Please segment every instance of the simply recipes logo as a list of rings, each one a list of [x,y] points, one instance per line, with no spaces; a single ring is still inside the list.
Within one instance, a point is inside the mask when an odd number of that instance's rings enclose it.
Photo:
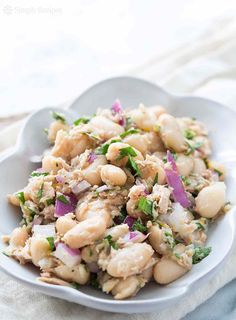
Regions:
[[[9,5],[6,5],[2,6],[2,13],[9,16],[12,15],[48,15],[57,16],[62,14],[64,12],[63,11],[61,7],[43,6],[17,6]]]

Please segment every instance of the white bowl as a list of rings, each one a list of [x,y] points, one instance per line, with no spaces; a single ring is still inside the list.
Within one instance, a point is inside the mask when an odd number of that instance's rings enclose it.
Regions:
[[[76,100],[66,112],[67,118],[70,121],[86,114],[93,114],[98,107],[109,107],[115,99],[119,98],[123,106],[136,106],[141,102],[148,106],[158,104],[165,106],[174,116],[184,116],[195,117],[205,123],[210,131],[210,135],[213,143],[213,157],[223,163],[228,168],[227,183],[227,198],[233,201],[236,188],[236,170],[234,164],[236,157],[236,114],[226,107],[214,101],[196,97],[179,97],[171,95],[155,85],[145,81],[128,77],[120,77],[101,82],[89,89]],[[110,296],[88,286],[81,286],[79,290],[51,285],[37,281],[38,270],[30,265],[21,265],[12,259],[0,254],[0,266],[8,274],[34,289],[43,293],[93,308],[114,312],[131,313],[149,312],[162,309],[174,303],[184,295],[195,289],[195,285],[200,286],[202,281],[206,282],[221,266],[229,253],[235,237],[235,221],[234,217],[235,207],[231,211],[210,227],[207,245],[212,246],[212,253],[199,264],[194,266],[192,270],[180,279],[167,286],[160,286],[154,283],[149,284],[134,297],[123,301],[116,301]],[[46,108],[38,111],[28,118],[19,136],[18,142],[15,151],[1,159],[0,164],[1,181],[0,186],[0,231],[1,235],[10,233],[18,224],[21,219],[19,210],[9,205],[6,200],[6,195],[15,191],[25,186],[30,172],[36,167],[29,160],[36,155],[40,155],[48,145],[43,129],[48,126],[51,120],[49,112],[53,108]],[[4,250],[4,245],[0,242],[0,249]]]

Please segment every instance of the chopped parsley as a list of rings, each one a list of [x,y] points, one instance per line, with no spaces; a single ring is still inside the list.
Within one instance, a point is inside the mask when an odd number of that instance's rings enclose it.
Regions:
[[[144,213],[145,214],[151,216],[153,216],[153,201],[146,199],[148,198],[142,197],[139,200],[138,205],[138,209]]]
[[[158,183],[158,173],[156,173],[153,183],[153,186]]]
[[[24,192],[18,192],[16,195],[20,202],[20,204],[24,205],[25,203],[25,199]]]
[[[48,237],[46,238],[49,244],[51,252],[52,251],[55,249],[54,238],[55,237]]]
[[[90,283],[93,287],[98,289],[99,287],[99,282],[97,276],[97,274],[93,273],[91,273],[90,278]]]
[[[125,121],[126,119],[125,123],[126,125],[125,126],[127,131],[133,123],[131,117],[127,116],[129,117],[126,117]]]
[[[42,182],[42,184],[39,190],[38,189],[37,197],[39,201],[40,201],[43,195],[44,182],[43,184]]]
[[[113,236],[109,235],[104,238],[107,242],[113,249],[118,250],[118,245],[114,240],[113,242],[112,237]]]
[[[129,146],[130,147],[121,148],[120,150],[120,154],[117,159],[117,161],[122,159],[127,156],[129,156],[133,157],[137,156],[137,154],[133,148]]]
[[[202,142],[197,142],[193,145],[186,141],[187,145],[188,145],[188,149],[185,154],[188,155],[192,154],[194,153],[196,149],[200,148],[203,144]]]
[[[177,259],[180,259],[181,257],[179,253],[175,252],[174,254]]]
[[[215,168],[214,167],[214,172],[216,172],[220,178],[222,175],[224,175],[222,174],[224,173],[219,170]]]
[[[193,264],[196,264],[200,262],[206,257],[210,254],[211,250],[211,247],[201,248],[203,247],[197,247],[194,249],[194,253],[192,258],[193,262]]]
[[[119,139],[114,139],[109,142],[104,144],[97,148],[96,152],[94,153],[99,154],[106,155],[107,152],[109,147],[112,143],[118,142],[122,141]]]
[[[194,223],[197,225],[197,229],[199,230],[203,230],[204,232],[205,228],[204,225],[198,221]]]
[[[187,177],[182,175],[181,178],[183,182],[186,186],[189,186],[191,183],[190,179]]]
[[[55,200],[53,199],[47,199],[46,201],[46,205],[49,206],[53,204],[55,204]]]
[[[61,121],[62,123],[66,123],[66,120],[64,114],[53,111],[52,113],[51,113],[53,118],[57,121]]]
[[[120,211],[120,215],[115,217],[114,220],[116,224],[120,224],[123,223],[127,215],[127,212],[125,207],[122,207]]]
[[[209,162],[207,158],[204,158],[203,160],[205,164],[207,169],[209,169]]]
[[[50,174],[47,172],[40,172],[34,171],[31,173],[31,177],[38,177],[43,176],[47,176]]]
[[[128,167],[134,175],[141,176],[141,173],[139,168],[137,164],[133,158],[129,155],[128,157],[128,161],[126,165],[127,169]]]
[[[57,200],[65,204],[69,204],[71,202],[63,195],[59,195],[57,198]]]
[[[78,283],[74,282],[72,282],[71,285],[74,289],[79,290],[80,289],[80,285]]]
[[[164,231],[165,240],[167,241],[164,241],[168,244],[171,249],[172,249],[174,248],[176,244],[172,233],[167,231]]]
[[[120,135],[120,136],[122,139],[129,135],[139,133],[140,131],[140,130],[132,128],[130,129],[129,129],[123,133],[121,134]]]
[[[196,136],[195,132],[189,129],[186,129],[184,133],[185,138],[189,140],[191,140]]]
[[[134,231],[138,230],[137,231],[143,232],[141,233],[145,233],[147,232],[147,228],[142,222],[140,218],[139,218],[133,223],[132,228],[132,230]]]
[[[49,131],[49,129],[47,128],[45,128],[43,129],[44,133],[48,135]]]
[[[90,120],[90,118],[88,117],[82,117],[80,118],[76,120],[75,120],[73,124],[76,126],[77,126],[82,123],[85,124],[87,124]]]

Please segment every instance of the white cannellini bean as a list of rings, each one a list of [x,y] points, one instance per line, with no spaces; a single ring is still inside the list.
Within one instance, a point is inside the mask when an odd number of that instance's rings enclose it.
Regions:
[[[177,121],[174,117],[168,114],[163,114],[159,117],[160,133],[161,137],[166,147],[171,149],[175,151],[176,152],[181,152],[185,150],[186,150],[185,140],[183,134]]]
[[[224,205],[225,204],[225,200],[226,194],[225,196],[226,187],[224,183],[225,182],[216,182],[206,187],[201,190],[195,200],[196,202],[196,206],[195,210],[203,217],[210,218],[212,218],[217,215],[217,214]]]
[[[160,115],[164,113],[167,113],[167,111],[164,107],[160,106],[152,106],[148,108],[148,110],[154,113],[157,118],[159,118]]]
[[[95,200],[95,201],[87,203],[88,202],[84,202],[79,205],[76,210],[76,217],[78,221],[83,221],[92,218],[98,218],[98,217],[102,218],[105,222],[107,227],[108,227],[113,223],[110,211],[104,204],[101,200]]]
[[[70,213],[58,218],[56,222],[56,229],[58,233],[62,236],[71,229],[77,224],[75,220],[73,220],[73,215],[74,214]]]
[[[201,175],[206,169],[206,166],[203,160],[199,158],[194,158],[194,164],[193,173]]]
[[[155,132],[151,131],[153,132],[150,132],[146,133],[146,138],[147,136],[148,142],[147,147],[149,152],[153,153],[158,151],[159,152],[164,152],[166,149],[160,136],[159,133]]]
[[[181,266],[176,262],[168,257],[164,256],[158,261],[154,267],[153,271],[153,275],[156,282],[160,284],[168,284],[176,280],[181,277],[186,273],[187,273],[188,269]]]
[[[44,157],[42,161],[42,168],[44,172],[51,172],[49,173],[56,175],[59,170],[63,169],[63,168],[68,170],[69,169],[69,165],[67,164],[65,160],[59,157],[55,157],[51,155],[48,155]]]
[[[167,253],[167,248],[164,242],[163,237],[163,233],[161,229],[158,224],[156,225],[152,225],[149,229],[149,233],[150,233],[148,238],[150,243],[155,251],[159,253],[159,254],[163,254]]]
[[[88,270],[84,264],[80,264],[72,268],[71,266],[71,268],[64,265],[63,265],[56,267],[53,271],[57,276],[64,280],[69,281],[75,282],[82,285],[86,284],[88,282],[90,274]]]
[[[120,224],[122,225],[118,225],[113,227],[106,230],[105,235],[105,236],[110,235],[112,236],[113,241],[116,241],[120,238],[124,236],[129,232],[129,228],[127,224]]]
[[[96,133],[97,131],[101,137],[106,140],[119,135],[124,132],[124,128],[116,123],[107,118],[103,116],[94,116],[90,121],[89,126],[95,129]]]
[[[104,165],[101,169],[101,178],[104,183],[108,185],[115,186],[121,186],[125,185],[126,181],[127,181],[127,177],[124,171],[120,168],[113,165],[112,165],[106,164],[108,165]]]
[[[179,174],[185,176],[189,176],[189,175],[193,170],[194,166],[194,162],[192,157],[191,156],[187,156],[183,154],[177,154],[177,158],[176,163]]]
[[[112,163],[119,166],[125,166],[128,160],[128,158],[127,156],[121,159],[122,160],[117,160],[117,159],[120,155],[120,150],[124,148],[130,147],[129,144],[120,142],[116,142],[109,145],[108,151],[106,155],[107,160],[108,160]],[[132,149],[136,152],[137,156],[133,157],[134,160],[143,160],[143,156],[142,156],[141,152],[134,148]]]
[[[100,170],[102,167],[103,166],[107,164],[107,162],[106,157],[102,155],[98,155],[94,161],[87,167],[81,171],[84,179],[92,185],[101,185],[102,182],[101,177]]]
[[[129,276],[142,272],[150,260],[154,252],[151,246],[146,243],[136,243],[131,246],[119,250],[114,257],[112,257],[107,266],[107,271],[111,276],[115,277],[119,277],[126,278]]]
[[[17,196],[15,195],[17,194],[8,194],[7,197],[8,202],[13,205],[18,207],[20,206],[20,202]]]
[[[147,153],[148,147],[148,138],[146,135],[142,135],[138,133],[134,134],[132,134],[127,136],[123,139],[124,143],[126,143],[138,150],[144,155]]]
[[[38,262],[44,258],[46,258],[50,253],[51,252],[49,243],[46,238],[38,238],[32,237],[30,245],[30,251],[32,259],[33,264],[37,266],[38,266]]]
[[[57,133],[60,129],[61,130],[67,131],[69,128],[68,124],[64,123],[61,121],[55,121],[51,123],[49,128],[48,135],[48,139],[50,143],[54,143],[56,139]]]
[[[138,109],[135,109],[131,110],[129,114],[130,114],[132,120],[136,125],[139,128],[145,131],[152,131],[157,121],[157,117],[156,117],[155,113],[150,110],[142,105],[140,105]]]
[[[87,263],[97,262],[98,258],[98,254],[96,250],[96,245],[89,245],[91,246],[86,246],[82,248],[81,253],[82,260],[86,262]]]
[[[106,228],[106,222],[100,217],[96,217],[98,218],[91,218],[87,220],[85,220],[81,222],[74,227],[65,234],[63,239],[68,246],[72,248],[81,248],[87,245],[93,244],[93,242],[99,239],[104,235]]]
[[[118,300],[127,298],[135,295],[139,289],[140,287],[140,283],[139,279],[135,276],[131,276],[125,279],[119,280],[118,284],[111,290],[113,297]]]
[[[20,247],[24,247],[26,241],[29,237],[29,235],[25,226],[21,227],[19,227],[14,229],[11,235],[10,240],[10,244],[11,246]]]

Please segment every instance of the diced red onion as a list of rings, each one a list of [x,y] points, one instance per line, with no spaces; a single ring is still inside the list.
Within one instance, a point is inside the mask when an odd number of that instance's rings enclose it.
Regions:
[[[54,224],[49,224],[47,225],[34,225],[33,228],[33,232],[34,236],[51,237],[55,237],[56,233],[55,231],[55,227]]]
[[[95,273],[99,272],[99,268],[97,263],[95,262],[90,262],[92,263],[87,263],[87,266],[90,272]]]
[[[181,179],[179,173],[178,173],[176,164],[172,154],[171,154],[169,150],[167,152],[167,160],[171,166],[171,169],[167,168],[165,168],[165,172],[167,180],[169,186],[173,189],[172,194],[175,201],[181,204],[182,207],[186,208],[190,206],[191,204],[190,200],[188,198]]]
[[[44,171],[42,167],[38,168],[34,171],[41,173],[44,173]]]
[[[116,100],[113,104],[111,108],[111,110],[113,114],[117,114],[118,112],[118,114],[123,112],[123,110],[119,100]]]
[[[72,187],[72,192],[77,195],[78,195],[88,190],[91,186],[86,180],[82,180],[82,181],[76,184]]]
[[[77,203],[77,199],[75,195],[73,194],[69,194],[71,195],[64,195],[64,197],[70,202],[68,203],[64,203],[58,199],[56,199],[55,209],[55,213],[54,215],[55,217],[59,217],[63,216],[68,213],[73,212],[74,212]]]
[[[38,225],[40,225],[42,223],[43,219],[43,217],[41,216],[35,216],[32,223],[33,226]]]
[[[99,187],[95,190],[98,192],[102,192],[105,191],[110,190],[110,187],[106,186],[108,185],[104,185]]]
[[[88,161],[90,164],[94,162],[94,161],[97,157],[95,153],[91,152],[88,157]]]
[[[132,227],[134,223],[137,219],[134,218],[130,216],[127,216],[124,221],[124,223],[128,225],[129,229],[132,230]]]
[[[143,242],[148,236],[149,235],[144,235],[144,234],[138,231],[132,231],[128,233],[122,238],[125,243],[130,242]]]
[[[64,177],[60,176],[56,176],[56,179],[58,183],[64,183]]]
[[[64,264],[71,268],[77,265],[81,262],[81,257],[80,250],[78,249],[74,249],[70,248],[66,245],[63,243],[58,243],[56,246],[56,251],[54,252],[54,256],[61,260]]]

